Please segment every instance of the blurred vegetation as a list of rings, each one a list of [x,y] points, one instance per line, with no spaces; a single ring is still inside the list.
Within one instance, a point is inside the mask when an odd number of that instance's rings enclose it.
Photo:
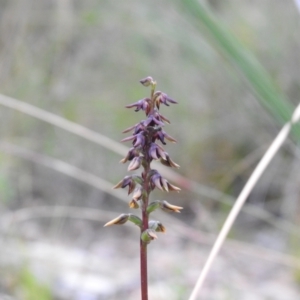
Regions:
[[[44,284],[40,283],[36,277],[32,274],[28,268],[24,267],[21,271],[19,277],[20,275],[18,286],[20,294],[22,299],[27,300],[50,300],[54,298],[51,295],[51,290]]]
[[[237,195],[257,162],[299,100],[300,90],[299,28],[300,16],[292,1],[240,1],[236,0],[178,1],[155,0],[150,2],[133,0],[123,1],[70,0],[42,1],[2,0],[0,4],[0,92],[66,118],[118,141],[123,137],[121,131],[139,121],[141,116],[123,108],[127,104],[147,96],[148,91],[137,82],[149,74],[158,81],[158,87],[180,103],[162,112],[173,122],[165,130],[179,141],[177,145],[166,149],[181,166],[178,172],[185,177],[233,196]],[[119,202],[104,192],[44,167],[3,152],[0,156],[0,208],[3,215],[11,210],[40,205],[70,205],[119,211]],[[60,129],[5,107],[0,107],[1,140],[66,162],[115,184],[125,175],[124,168],[118,164],[120,157],[110,151]],[[278,217],[299,226],[299,151],[292,141],[279,153],[248,201]],[[164,195],[165,198],[182,204],[184,198],[186,208],[181,218],[190,224],[198,224],[207,231],[216,232],[228,208],[205,196],[197,198],[187,190],[178,195]],[[50,229],[41,222],[44,236],[55,241],[66,235],[67,227],[62,219]],[[240,226],[231,236],[247,240],[248,220],[243,214]],[[35,240],[42,238],[36,233],[29,233],[19,227],[16,234]],[[200,217],[200,208],[215,216],[208,222]],[[26,273],[27,283],[35,288],[40,288],[31,275]],[[48,292],[43,290],[39,299],[49,299]],[[262,224],[251,217],[254,228]],[[294,141],[300,138],[295,130]],[[163,197],[158,191],[155,196]]]

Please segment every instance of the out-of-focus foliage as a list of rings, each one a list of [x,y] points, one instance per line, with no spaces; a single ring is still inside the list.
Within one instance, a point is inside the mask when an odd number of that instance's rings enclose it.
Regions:
[[[18,287],[17,288],[18,292],[23,300],[49,300],[53,299],[50,289],[44,284],[40,282],[39,281],[25,266],[21,271],[20,274],[19,282],[17,282]]]
[[[261,101],[273,114],[275,118],[283,122],[287,122],[291,116],[292,110],[290,104],[275,85],[272,81],[269,75],[250,52],[246,50],[246,49],[232,33],[216,20],[210,12],[198,1],[194,0],[190,0],[188,1],[182,1],[183,8],[186,8],[190,16],[196,19],[198,25],[202,25],[202,29],[206,30],[220,51],[226,55],[237,67],[249,82]]]

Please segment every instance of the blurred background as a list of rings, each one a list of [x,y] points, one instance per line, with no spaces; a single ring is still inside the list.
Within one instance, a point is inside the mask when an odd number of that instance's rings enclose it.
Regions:
[[[239,0],[169,1],[35,0],[0,0],[0,112],[1,118],[0,167],[0,300],[56,300],[139,299],[139,253],[138,230],[132,226],[102,228],[106,222],[124,212],[131,212],[127,203],[130,199],[125,192],[110,189],[127,174],[127,165],[118,164],[127,149],[118,142],[125,136],[120,132],[144,118],[143,113],[125,109],[125,105],[148,96],[150,91],[139,83],[139,79],[151,75],[158,83],[158,88],[180,103],[170,107],[162,107],[161,112],[172,122],[164,130],[179,141],[164,148],[181,167],[176,173],[162,168],[162,173],[173,183],[183,188],[180,194],[154,192],[151,199],[164,199],[185,208],[179,216],[159,212],[154,214],[167,228],[167,232],[149,246],[149,299],[187,299],[190,294],[215,238],[236,198],[256,165],[300,99],[300,14],[294,1],[243,1]],[[250,196],[203,287],[202,299],[300,299],[300,243],[299,218],[300,214],[299,135],[295,132],[280,151]]]

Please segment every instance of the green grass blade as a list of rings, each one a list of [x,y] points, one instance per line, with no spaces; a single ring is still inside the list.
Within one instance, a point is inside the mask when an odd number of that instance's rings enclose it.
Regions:
[[[216,48],[232,62],[247,80],[263,106],[282,124],[286,122],[290,119],[293,110],[292,106],[276,86],[267,72],[255,58],[239,41],[229,30],[225,28],[223,24],[215,18],[211,12],[201,4],[199,0],[181,0],[185,12],[195,25],[202,31],[204,30]],[[293,132],[294,137],[300,138],[300,129],[298,125]]]

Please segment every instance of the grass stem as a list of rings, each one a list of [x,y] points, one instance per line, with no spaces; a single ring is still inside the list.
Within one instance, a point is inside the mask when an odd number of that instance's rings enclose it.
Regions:
[[[293,124],[299,121],[300,117],[300,103],[295,110],[290,121],[285,124],[268,149],[260,161],[247,182],[236,201],[227,218],[217,238],[206,262],[198,279],[190,297],[189,300],[195,300],[197,295],[201,288],[213,263],[223,244],[235,220],[242,208],[251,192],[271,161],[274,157],[288,136],[292,128]]]

